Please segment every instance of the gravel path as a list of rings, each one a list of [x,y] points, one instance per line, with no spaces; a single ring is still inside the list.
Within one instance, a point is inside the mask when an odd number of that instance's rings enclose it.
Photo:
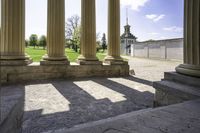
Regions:
[[[128,57],[124,57],[126,58],[130,59],[129,60],[130,69],[133,69],[135,71],[135,75],[136,77],[151,81],[157,81],[161,80],[164,76],[164,72],[166,72],[175,71],[175,67],[176,67],[183,62],[179,61],[172,61],[158,60],[148,59],[140,58]]]

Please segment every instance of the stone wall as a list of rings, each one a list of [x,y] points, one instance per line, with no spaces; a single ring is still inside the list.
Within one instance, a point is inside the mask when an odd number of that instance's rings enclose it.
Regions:
[[[134,44],[131,45],[131,56],[137,57],[148,58],[158,59],[175,60],[183,60],[183,39],[181,38],[177,38],[179,39],[174,39],[162,40],[154,41],[138,42]]]
[[[109,65],[105,64],[99,65],[80,65],[76,64],[66,65],[56,65],[42,66],[38,64],[40,63],[33,63],[27,66],[1,66],[0,72],[1,74],[0,79],[1,77],[1,83],[8,83],[24,81],[37,80],[41,80],[59,78],[66,78],[70,79],[73,78],[88,77],[92,77],[96,76],[99,77],[128,76],[129,74],[129,65],[126,64],[122,65],[123,64],[117,65]]]

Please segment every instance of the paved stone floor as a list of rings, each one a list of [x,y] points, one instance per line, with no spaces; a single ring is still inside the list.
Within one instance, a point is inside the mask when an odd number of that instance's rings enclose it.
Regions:
[[[66,131],[66,129],[60,129],[60,130],[45,132],[48,133],[199,133],[200,131],[200,100],[196,100],[194,101],[190,101],[182,103],[154,109],[147,109],[133,112],[121,115],[111,118],[85,124],[79,125]]]
[[[152,107],[153,100],[154,94],[154,89],[148,84],[142,84],[134,80],[136,79],[132,77],[127,77],[125,78],[103,78],[83,79],[70,81],[64,80],[58,80],[38,82],[34,82],[23,84],[6,86],[2,88],[2,102],[3,108],[9,109],[5,107],[11,106],[10,102],[11,103],[19,96],[24,97],[24,108],[23,129],[23,133],[38,133],[43,132],[47,130],[54,130],[65,127],[69,128],[79,124],[103,119],[138,110],[147,108]],[[10,99],[8,100],[3,100],[4,99]],[[4,111],[5,113],[8,111]]]
[[[155,91],[152,87],[152,81],[159,80],[163,77],[164,71],[173,71],[174,69],[180,62],[163,61],[143,59],[129,57],[130,59],[129,63],[131,69],[134,69],[136,74],[135,77],[131,76],[124,78],[96,78],[73,80],[74,81],[64,80],[59,80],[36,82],[27,83],[25,84],[5,86],[1,88],[1,116],[6,116],[7,111],[12,108],[18,98],[22,95],[24,102],[23,133],[38,133],[50,130],[55,130],[63,127],[70,128],[76,125],[88,122],[95,121],[112,117],[133,111],[139,110],[152,107],[153,103],[153,99]]]

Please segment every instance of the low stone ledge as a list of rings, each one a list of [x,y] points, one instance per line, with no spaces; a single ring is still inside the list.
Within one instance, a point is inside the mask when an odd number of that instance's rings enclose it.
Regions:
[[[51,61],[45,60],[41,60],[40,63],[42,65],[69,65],[69,61],[68,60],[58,61]]]
[[[72,78],[87,77],[111,77],[116,76],[114,77],[123,76],[128,76],[129,74],[129,65],[103,65],[80,65],[76,64],[66,65],[41,65],[38,63],[33,63],[27,66],[1,66],[1,83],[6,83],[24,81],[34,80],[43,79],[65,78],[69,78],[74,77]]]
[[[188,76],[174,72],[165,72],[165,80],[168,80],[181,83],[189,85],[194,86],[200,87],[200,78]]]
[[[165,106],[173,104],[180,103],[186,101],[200,98],[200,90],[199,93],[196,89],[196,91],[190,86],[185,86],[177,83],[166,81],[161,81],[159,82],[154,82],[153,87],[156,89],[155,98],[154,106]]]
[[[27,65],[32,63],[32,59],[26,59],[24,60],[0,60],[0,66],[22,66]]]
[[[81,65],[102,65],[102,61],[87,61],[81,60],[77,60],[77,63]]]

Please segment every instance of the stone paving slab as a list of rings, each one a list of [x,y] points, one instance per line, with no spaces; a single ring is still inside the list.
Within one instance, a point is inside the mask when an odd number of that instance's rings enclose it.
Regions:
[[[22,91],[23,87],[24,86],[18,85],[14,86],[7,86],[5,87],[1,86],[0,91],[0,125],[2,124],[4,120],[5,120],[12,110],[20,101],[24,95],[23,90]]]
[[[153,99],[155,91],[151,86],[142,84],[134,81],[131,77],[127,78],[101,78],[85,79],[70,81],[61,80],[42,83],[30,84],[25,85],[25,109],[23,121],[23,133],[37,133],[44,132],[50,130],[54,130],[65,127],[66,128],[70,128],[76,125],[93,121],[104,119],[133,111],[149,108],[153,106]],[[127,84],[122,84],[125,82]]]
[[[23,113],[23,109],[24,105],[23,106],[24,100],[24,93],[23,89],[24,89],[22,85],[17,85],[13,86],[3,86],[5,87],[0,86],[0,132],[2,133],[6,133],[19,132],[20,130],[20,126],[22,122]]]
[[[147,108],[151,108],[153,105],[153,100],[155,91],[150,84],[144,84],[140,82],[133,77],[130,77],[123,78],[94,78],[71,80],[64,80],[64,79],[49,81],[38,81],[17,85],[18,84],[13,85],[5,86],[1,88],[4,93],[0,97],[4,99],[10,98],[12,100],[3,100],[1,104],[1,112],[4,117],[8,117],[8,114],[4,113],[13,110],[12,101],[16,102],[15,98],[19,95],[21,99],[23,107],[24,112],[23,123],[23,133],[37,133],[44,132],[50,130],[56,130],[62,128],[70,128],[76,125],[108,118],[130,112]]]
[[[83,124],[70,129],[61,129],[52,131],[44,132],[47,133],[199,133],[200,131],[200,100],[195,100],[197,101],[192,101],[186,102],[179,104],[153,109],[147,109],[133,112],[125,114],[115,117],[107,119],[89,123]]]

